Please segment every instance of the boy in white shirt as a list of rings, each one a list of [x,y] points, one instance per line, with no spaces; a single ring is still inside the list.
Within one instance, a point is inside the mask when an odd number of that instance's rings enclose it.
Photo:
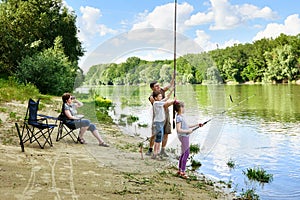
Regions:
[[[170,97],[174,89],[172,88],[167,96],[163,99],[162,100],[162,95],[160,91],[154,91],[153,94],[154,101],[153,106],[153,110],[154,120],[153,118],[154,130],[155,139],[154,146],[154,152],[152,156],[152,159],[156,159],[158,154],[160,151],[160,144],[161,144],[164,132],[165,117],[165,108],[167,108],[174,103],[175,99],[173,100],[168,100]]]

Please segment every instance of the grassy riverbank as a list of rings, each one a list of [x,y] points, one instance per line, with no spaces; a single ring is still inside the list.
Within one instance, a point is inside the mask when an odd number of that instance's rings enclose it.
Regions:
[[[4,87],[1,87],[0,118],[0,163],[1,179],[0,190],[3,199],[154,199],[232,199],[232,196],[223,192],[224,187],[205,178],[205,176],[197,177],[191,174],[189,181],[176,176],[176,168],[171,160],[157,161],[146,157],[142,159],[138,147],[141,141],[140,137],[133,137],[121,132],[117,126],[112,123],[96,123],[103,137],[112,145],[108,148],[99,147],[91,134],[87,133],[85,137],[88,143],[84,145],[76,144],[67,138],[59,142],[55,142],[57,130],[55,128],[52,138],[54,142],[53,147],[39,148],[35,145],[25,145],[25,153],[21,152],[17,133],[14,126],[14,122],[21,123],[26,111],[28,98],[41,99],[40,113],[57,117],[61,104],[61,97],[52,97],[41,95],[37,92],[28,92],[25,87],[16,87],[12,86],[6,90],[11,90],[10,96],[3,97]]]

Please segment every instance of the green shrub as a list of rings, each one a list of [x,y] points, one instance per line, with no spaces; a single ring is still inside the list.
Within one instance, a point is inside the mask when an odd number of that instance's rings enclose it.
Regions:
[[[148,127],[148,124],[145,123],[141,124],[143,123],[138,123],[138,127],[144,127],[144,128]]]
[[[98,107],[102,107],[107,108],[107,109],[113,105],[112,102],[112,100],[104,98],[105,97],[97,96],[95,99],[95,105]]]
[[[190,147],[190,153],[193,154],[198,154],[200,151],[200,146],[197,144],[191,144]]]
[[[272,181],[273,180],[273,176],[272,174],[268,174],[263,168],[257,167],[255,168],[248,168],[246,172],[244,170],[243,173],[249,178],[247,179],[257,181],[263,183],[268,183]]]
[[[132,124],[132,123],[137,121],[140,119],[136,116],[131,115],[127,116],[127,123]]]
[[[200,165],[202,165],[200,161],[192,160],[191,165],[192,169],[194,170],[200,167],[202,166]]]
[[[75,64],[70,62],[66,56],[65,56],[63,48],[61,44],[62,40],[62,37],[57,37],[53,48],[50,48],[38,53],[31,56],[26,56],[21,62],[17,68],[15,75],[18,81],[26,85],[29,83],[31,83],[37,87],[42,94],[60,95],[67,91],[72,91],[74,88],[75,79],[78,73],[79,67]]]
[[[238,199],[245,200],[259,200],[259,196],[255,193],[255,189],[249,189],[245,191],[243,189],[242,192],[240,195],[239,197],[238,195]]]
[[[102,109],[97,109],[96,114],[97,119],[99,122],[100,123],[107,123],[112,124],[113,122],[112,118],[108,115],[107,111]]]
[[[234,161],[230,159],[231,160],[228,160],[227,164],[226,162],[227,166],[231,169],[234,169],[235,167],[235,162]]]

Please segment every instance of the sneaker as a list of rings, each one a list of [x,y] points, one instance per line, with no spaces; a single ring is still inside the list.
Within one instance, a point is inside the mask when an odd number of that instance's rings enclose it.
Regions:
[[[144,154],[147,156],[151,156],[152,155],[152,151],[149,151],[149,150]]]
[[[165,151],[163,148],[160,153],[161,156],[164,157],[169,157],[169,156]]]
[[[157,159],[157,157],[154,153],[151,157],[151,159]]]

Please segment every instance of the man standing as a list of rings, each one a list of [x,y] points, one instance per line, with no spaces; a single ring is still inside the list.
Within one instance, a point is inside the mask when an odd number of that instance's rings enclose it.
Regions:
[[[170,117],[169,110],[167,107],[165,110],[165,116],[166,118],[164,126],[164,135],[162,143],[162,148],[160,154],[161,156],[168,157],[167,152],[166,154],[165,148],[167,144],[168,140],[168,135],[171,134],[172,130],[171,129]],[[160,86],[158,82],[156,81],[154,81],[150,83],[150,87],[152,90],[152,92],[149,98],[149,100],[153,106],[153,102],[155,101],[153,97],[153,92],[156,91],[160,91],[163,97],[161,98],[165,98],[165,92],[169,90],[170,88],[174,86],[174,75],[170,83],[170,84],[162,88]],[[155,136],[153,133],[153,127],[152,125],[151,132],[152,130],[152,135],[150,139],[148,152],[147,150],[146,155],[150,156],[152,154],[154,143]]]

